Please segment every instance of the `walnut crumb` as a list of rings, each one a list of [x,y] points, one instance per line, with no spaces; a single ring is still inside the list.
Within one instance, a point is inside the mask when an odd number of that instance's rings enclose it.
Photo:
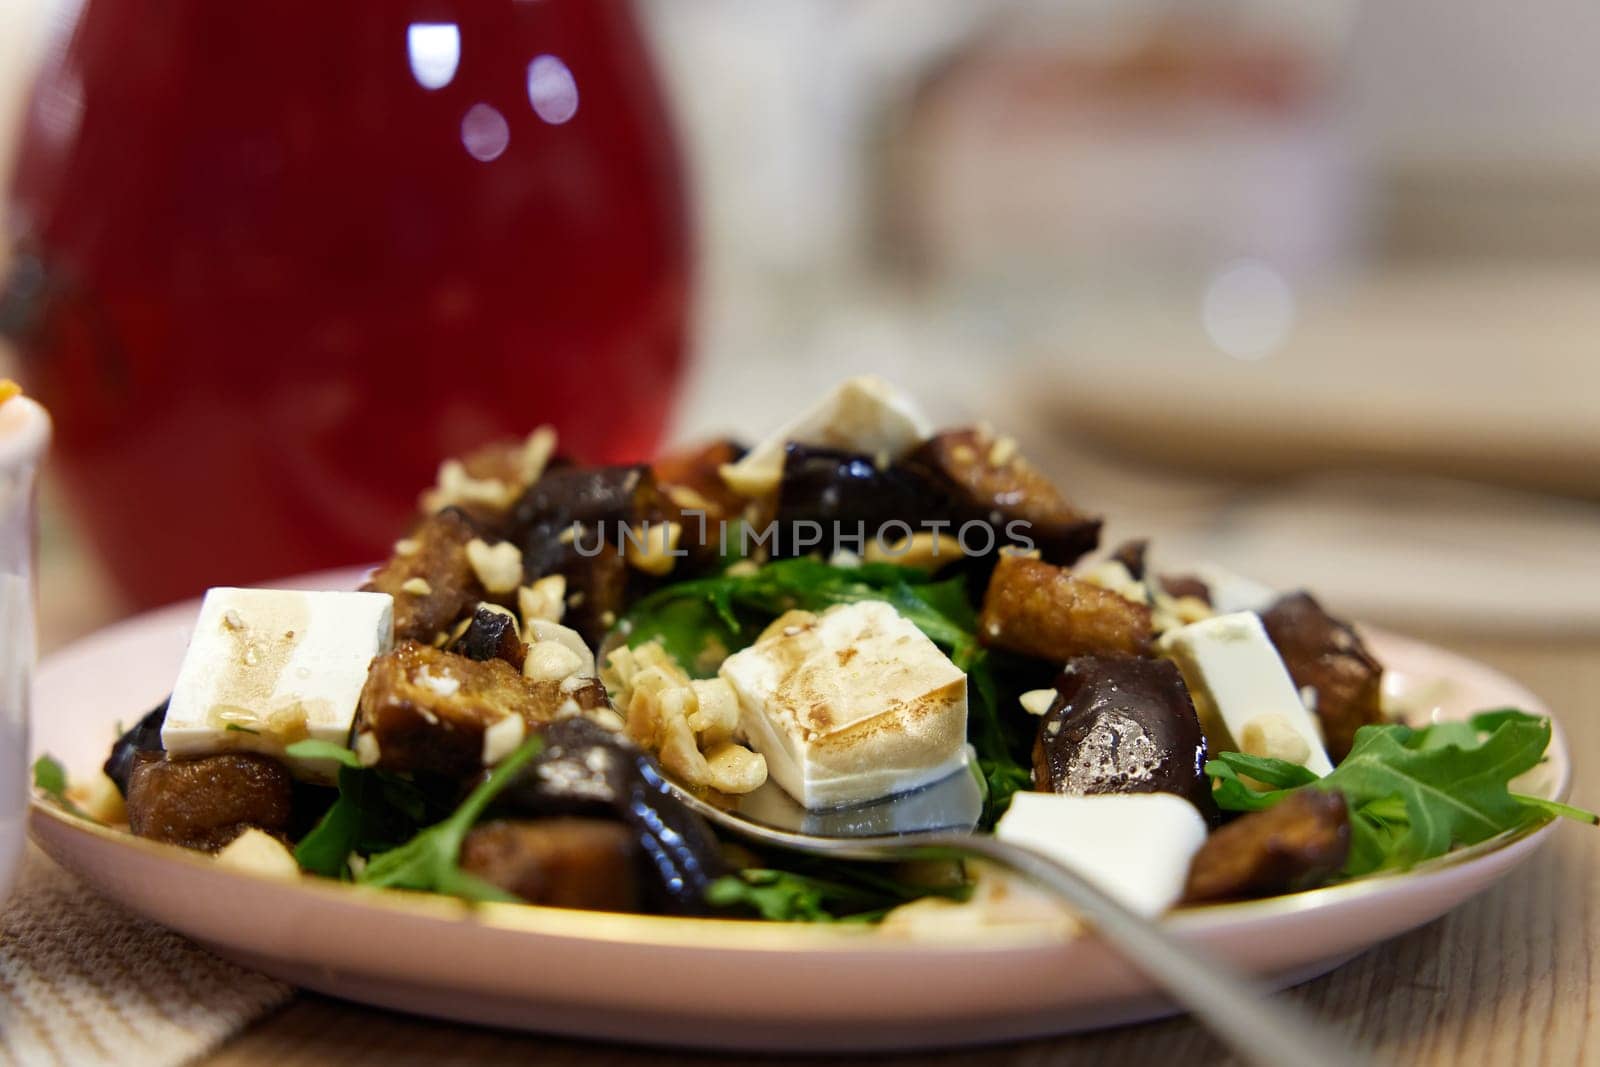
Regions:
[[[466,545],[466,555],[479,581],[488,592],[495,595],[503,595],[514,591],[521,584],[523,569],[522,553],[514,543],[504,541],[491,545],[479,538],[475,538]]]

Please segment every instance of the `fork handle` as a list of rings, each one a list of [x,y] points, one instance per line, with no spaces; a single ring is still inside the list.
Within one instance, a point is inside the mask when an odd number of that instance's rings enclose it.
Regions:
[[[1122,905],[1074,870],[1036,852],[987,835],[939,833],[920,838],[919,844],[954,850],[995,862],[1054,892],[1084,918],[1136,968],[1159,984],[1246,1062],[1264,1067],[1294,1064],[1310,1067],[1346,1067],[1360,1062],[1316,1022],[1294,1005],[1272,999],[1272,991]]]

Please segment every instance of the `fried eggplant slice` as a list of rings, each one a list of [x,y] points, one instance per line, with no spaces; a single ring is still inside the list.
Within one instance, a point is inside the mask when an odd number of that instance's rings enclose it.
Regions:
[[[394,598],[395,639],[434,643],[441,634],[448,634],[458,619],[487,595],[468,558],[467,545],[481,534],[461,510],[449,508],[423,519],[408,537],[399,542],[392,557],[370,577],[361,590],[388,593]]]
[[[161,734],[169,702],[163,701],[120,737],[114,744],[110,755],[103,767],[104,772],[116,785],[123,796],[127,798],[131,773],[143,755],[150,754],[159,756],[164,750]]]
[[[593,467],[569,466],[551,470],[529,487],[517,503],[515,511],[518,528],[525,530],[540,526],[566,528],[575,523],[585,526],[620,524],[627,525],[658,515],[661,509],[661,495],[650,468],[643,464]]]
[[[287,768],[277,760],[258,754],[232,753],[193,759],[170,759],[145,753],[135,760],[128,779],[127,806],[130,828],[135,835],[203,851],[216,852],[250,827],[281,836],[289,829],[293,810],[293,783]]]
[[[1339,871],[1347,860],[1351,841],[1347,805],[1342,793],[1307,787],[1292,792],[1272,808],[1243,815],[1212,833],[1192,861],[1183,902],[1196,903],[1268,896],[1317,886]]]
[[[979,620],[979,638],[985,645],[1061,663],[1080,655],[1145,655],[1148,651],[1152,634],[1151,609],[1092,583],[1074,577],[1066,569],[1038,560],[1003,552],[990,578]]]
[[[1057,695],[1040,723],[1032,758],[1035,790],[1073,795],[1166,792],[1186,798],[1213,824],[1219,817],[1204,768],[1207,749],[1198,716],[1177,667],[1167,660],[1084,656],[1069,660],[1056,682]]]
[[[621,529],[665,521],[677,511],[663,498],[648,467],[637,465],[590,468],[569,467],[550,471],[525,492],[516,509],[516,523],[521,539],[525,577],[529,581],[557,573],[566,578],[567,609],[562,622],[578,631],[593,648],[625,610],[631,575],[625,556],[618,546],[624,543]]]
[[[475,826],[463,840],[459,863],[464,871],[529,902],[549,906],[608,911],[637,911],[639,906],[638,849],[628,828],[614,821],[570,817],[533,820],[496,819]]]
[[[530,680],[499,657],[478,661],[413,642],[406,642],[373,660],[360,700],[354,727],[354,748],[364,764],[393,772],[424,772],[458,779],[470,776],[515,748],[528,732],[563,715],[572,715],[604,705],[604,691],[596,679]]]
[[[1189,574],[1161,575],[1157,579],[1163,592],[1168,596],[1175,599],[1192,598],[1200,601],[1207,606],[1211,606],[1211,592],[1206,582],[1197,576]]]
[[[1102,520],[1076,510],[1051,482],[1018,453],[1013,442],[979,427],[941,432],[923,443],[904,462],[949,496],[956,521],[985,521],[995,528],[1001,543],[1020,543],[1023,537],[1037,546],[1044,561],[1067,566],[1097,546]]]
[[[527,649],[521,638],[516,617],[507,611],[481,604],[473,614],[467,628],[449,645],[449,651],[476,661],[499,659],[520,671],[524,663]]]
[[[639,850],[639,876],[644,909],[674,914],[706,914],[709,910],[704,898],[709,883],[727,872],[719,844],[704,820],[684,806],[667,786],[654,759],[617,734],[585,718],[564,719],[543,729],[544,748],[522,769],[496,800],[496,810],[513,818],[581,817],[611,819],[627,827]]]
[[[1302,591],[1279,598],[1260,617],[1297,687],[1315,691],[1314,713],[1320,722],[1329,755],[1336,764],[1348,754],[1358,728],[1383,721],[1381,706],[1382,668],[1349,624],[1328,614],[1313,597]]]
[[[680,508],[706,512],[708,524],[740,517],[746,501],[726,485],[720,473],[720,467],[736,463],[748,450],[733,439],[719,439],[713,441],[668,452],[655,460],[650,468],[663,495]]]
[[[727,486],[720,474],[720,468],[737,462],[747,452],[743,446],[728,438],[671,452],[657,459],[651,467],[662,497],[663,517],[679,524],[681,531],[677,546],[686,553],[673,567],[674,580],[703,574],[715,568],[723,554],[726,524],[743,518],[747,501]]]
[[[1112,552],[1108,558],[1122,564],[1135,581],[1145,581],[1149,541],[1145,539],[1134,539],[1123,542]]]
[[[839,546],[839,534],[857,551],[862,551],[864,540],[876,539],[888,523],[897,523],[883,538],[894,542],[911,535],[925,518],[944,518],[949,514],[939,495],[920,475],[899,466],[879,466],[873,457],[832,449],[790,443],[787,447],[775,514],[777,533],[771,554],[776,558],[792,557],[818,551],[829,557]]]

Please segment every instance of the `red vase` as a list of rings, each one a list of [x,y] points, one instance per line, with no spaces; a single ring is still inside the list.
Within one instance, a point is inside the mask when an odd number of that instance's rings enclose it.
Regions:
[[[241,583],[378,557],[402,530],[442,457],[549,422],[559,429],[563,451],[589,461],[646,456],[660,433],[683,368],[690,268],[683,185],[660,90],[628,4],[611,0],[341,0],[174,0],[153,6],[90,0],[47,62],[32,95],[7,216],[14,253],[0,323],[21,351],[27,384],[57,416],[59,470],[111,570],[137,605],[165,602],[219,583]]]

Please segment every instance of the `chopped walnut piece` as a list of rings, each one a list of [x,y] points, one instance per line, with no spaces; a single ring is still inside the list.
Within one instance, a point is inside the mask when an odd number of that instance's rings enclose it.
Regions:
[[[560,574],[553,574],[539,579],[529,585],[518,589],[518,608],[525,626],[535,619],[558,623],[562,621],[566,606],[566,578]]]
[[[730,685],[721,679],[691,680],[659,643],[653,640],[633,649],[621,646],[610,653],[602,676],[624,716],[627,736],[642,748],[656,753],[663,767],[678,781],[693,788],[708,788],[733,795],[749,792],[760,786],[768,776],[764,757],[732,741],[738,725],[738,700]]]
[[[492,595],[504,595],[513,592],[522,583],[523,573],[522,553],[515,544],[503,541],[492,545],[480,538],[475,538],[466,545],[466,553],[469,563],[483,588]]]

